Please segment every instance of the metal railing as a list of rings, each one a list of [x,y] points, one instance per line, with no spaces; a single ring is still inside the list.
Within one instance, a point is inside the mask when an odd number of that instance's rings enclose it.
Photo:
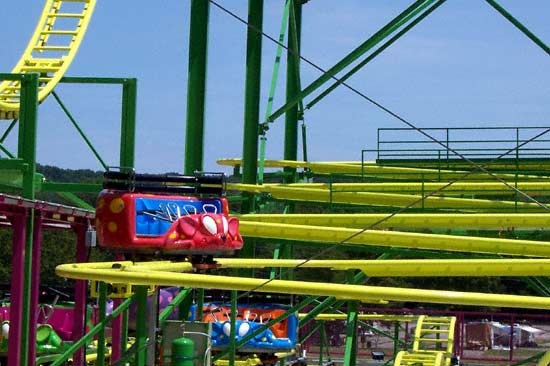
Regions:
[[[396,160],[436,160],[443,163],[443,165],[455,163],[463,159],[454,152],[472,160],[490,160],[501,158],[506,160],[513,159],[550,159],[550,127],[532,127],[470,127],[424,128],[418,129],[433,137],[437,142],[411,128],[380,128],[377,132],[376,161],[381,162]],[[541,135],[534,139],[537,135]]]

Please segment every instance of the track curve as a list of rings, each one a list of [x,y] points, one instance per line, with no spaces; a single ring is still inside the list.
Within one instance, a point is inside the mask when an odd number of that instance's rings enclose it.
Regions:
[[[23,54],[11,72],[15,74],[24,73],[39,73],[39,102],[43,101],[51,92],[63,76],[73,60],[85,34],[96,4],[96,0],[47,0],[34,32]],[[19,81],[2,81],[0,85],[0,120],[11,119],[17,119],[19,113],[20,91],[21,85]]]

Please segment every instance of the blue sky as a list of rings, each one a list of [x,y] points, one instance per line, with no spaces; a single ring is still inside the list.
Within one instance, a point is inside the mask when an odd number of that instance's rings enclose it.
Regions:
[[[482,0],[450,0],[348,81],[350,84],[421,127],[514,126],[550,126],[550,58]],[[73,76],[138,77],[138,114],[136,164],[138,170],[151,172],[182,171],[184,162],[185,122],[189,18],[189,0],[162,0],[152,7],[151,2],[123,0],[99,1],[88,32],[77,56],[67,74]],[[221,170],[215,163],[216,159],[240,156],[242,148],[246,27],[212,6],[209,45],[206,125],[205,170]],[[329,68],[411,3],[403,0],[349,0],[343,1],[311,0],[304,7],[302,55],[324,68]],[[361,149],[375,147],[376,129],[380,127],[404,127],[398,122],[343,87],[334,92],[305,115],[308,128],[308,154],[311,161],[359,160]],[[58,87],[58,92],[109,165],[117,165],[120,91],[116,88],[67,85]],[[100,165],[86,148],[53,100],[49,98],[39,110],[38,162],[69,168],[101,169]],[[43,0],[5,1],[2,5],[3,21],[0,72],[9,72],[26,46],[42,8]],[[500,0],[501,4],[548,44],[550,40],[550,2],[546,0]],[[261,118],[264,114],[276,46],[264,38]],[[278,34],[284,1],[265,0],[264,31],[274,36]],[[268,133],[267,158],[282,159],[284,120],[278,119]],[[243,0],[219,0],[220,4],[246,18],[247,2]],[[319,76],[319,72],[302,64],[302,84],[306,85]],[[274,107],[282,105],[284,87],[280,82]]]

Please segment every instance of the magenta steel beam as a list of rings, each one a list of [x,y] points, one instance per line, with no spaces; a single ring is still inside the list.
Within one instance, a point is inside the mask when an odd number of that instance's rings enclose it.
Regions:
[[[40,274],[41,262],[42,227],[42,216],[40,211],[35,211],[34,222],[32,257],[31,285],[29,322],[31,329],[37,329],[39,301]],[[28,352],[30,365],[34,365],[36,354],[36,332],[32,330],[29,334],[29,348]]]
[[[73,322],[72,339],[75,342],[84,336],[85,332],[86,322],[87,281],[83,280],[77,280],[75,286],[75,305]],[[85,243],[86,227],[82,225],[74,227],[77,236],[76,251],[76,259],[77,263],[83,263],[88,261],[88,251]],[[85,362],[85,345],[75,352],[73,356],[73,366],[84,366]]]
[[[12,242],[12,265],[11,286],[10,309],[10,326],[8,342],[8,365],[16,366],[20,365],[22,352],[20,339],[22,334],[21,329],[23,303],[24,271],[24,255],[26,231],[26,215],[15,215],[11,220],[13,228],[12,233],[13,237]]]

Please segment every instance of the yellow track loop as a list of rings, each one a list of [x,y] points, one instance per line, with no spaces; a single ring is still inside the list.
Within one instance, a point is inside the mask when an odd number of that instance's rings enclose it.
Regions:
[[[19,61],[11,72],[15,74],[24,73],[40,73],[39,98],[40,102],[44,100],[63,76],[74,58],[83,38],[90,21],[97,0],[47,0],[33,35],[27,47]],[[18,118],[21,85],[19,81],[2,81],[0,85],[0,119],[14,119]]]
[[[293,294],[321,296],[334,296],[339,299],[364,301],[382,300],[391,301],[409,301],[427,303],[523,308],[542,309],[550,309],[550,298],[546,297],[525,296],[501,294],[432,290],[375,286],[280,280],[269,280],[257,278],[232,277],[216,275],[208,275],[192,273],[178,273],[171,271],[166,271],[163,267],[170,268],[172,264],[166,264],[153,267],[149,264],[141,268],[140,263],[121,262],[116,268],[107,268],[106,263],[64,264],[56,267],[56,275],[63,277],[77,279],[96,280],[114,283],[129,283],[142,285],[179,286],[210,289],[211,288],[227,290],[252,291],[266,293]]]
[[[253,268],[257,269],[275,267],[291,268],[299,266],[303,268],[322,268],[343,271],[358,269],[364,272],[370,277],[416,277],[443,276],[447,277],[456,276],[481,277],[486,276],[550,276],[550,259],[414,259],[384,260],[334,260],[276,259],[216,258],[216,262],[223,268]],[[132,262],[116,262],[92,263],[89,267],[81,263],[80,268],[101,269],[110,269],[114,263],[121,263],[127,266],[127,271],[156,271],[160,270],[168,272],[192,272],[193,268],[190,262],[178,262],[157,261],[140,263],[136,266],[132,266]]]

